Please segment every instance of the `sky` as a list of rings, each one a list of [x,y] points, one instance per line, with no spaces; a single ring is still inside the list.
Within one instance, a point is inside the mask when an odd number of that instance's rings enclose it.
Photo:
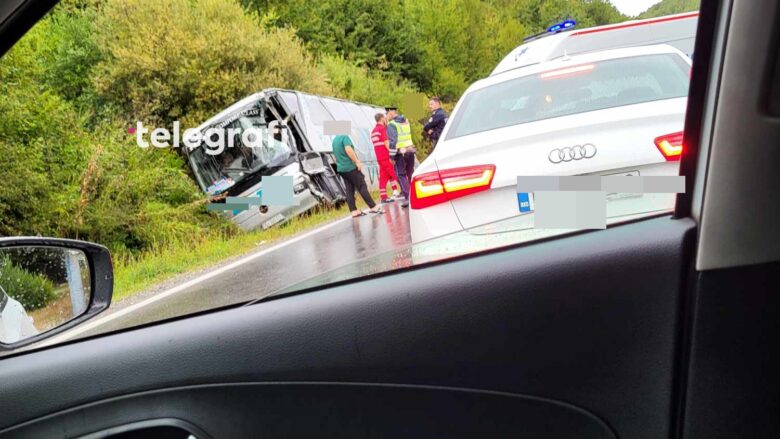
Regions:
[[[627,15],[631,16],[635,16],[644,11],[654,4],[659,3],[659,0],[610,0],[613,5],[621,12]]]

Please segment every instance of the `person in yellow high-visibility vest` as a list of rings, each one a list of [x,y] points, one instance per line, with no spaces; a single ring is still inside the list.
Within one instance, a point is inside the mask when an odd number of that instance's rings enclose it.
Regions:
[[[401,206],[408,207],[411,185],[411,179],[414,169],[416,149],[412,140],[411,127],[407,119],[403,115],[397,114],[397,107],[387,107],[387,133],[389,141],[390,156],[394,158],[395,164],[396,174],[404,196],[404,200]]]

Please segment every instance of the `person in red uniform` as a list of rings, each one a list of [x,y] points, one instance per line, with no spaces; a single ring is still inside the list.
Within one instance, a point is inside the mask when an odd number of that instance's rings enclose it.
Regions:
[[[394,164],[390,157],[389,150],[389,141],[386,128],[387,122],[385,115],[378,112],[375,116],[376,126],[372,129],[371,137],[378,163],[379,171],[379,190],[381,203],[389,203],[394,200],[388,198],[386,187],[388,182],[391,182],[395,197],[398,192],[397,178],[394,168]]]

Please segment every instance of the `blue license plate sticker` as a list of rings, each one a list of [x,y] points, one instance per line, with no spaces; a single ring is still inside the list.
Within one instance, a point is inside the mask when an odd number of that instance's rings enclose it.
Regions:
[[[529,193],[518,193],[517,195],[519,210],[522,214],[523,213],[533,212],[533,196]]]

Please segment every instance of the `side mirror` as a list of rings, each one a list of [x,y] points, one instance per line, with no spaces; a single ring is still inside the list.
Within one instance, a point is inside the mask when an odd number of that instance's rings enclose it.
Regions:
[[[17,238],[0,238],[0,351],[11,350],[38,342],[76,326],[105,310],[110,305],[113,288],[113,272],[109,251],[103,246],[80,241],[63,239],[21,237]]]

